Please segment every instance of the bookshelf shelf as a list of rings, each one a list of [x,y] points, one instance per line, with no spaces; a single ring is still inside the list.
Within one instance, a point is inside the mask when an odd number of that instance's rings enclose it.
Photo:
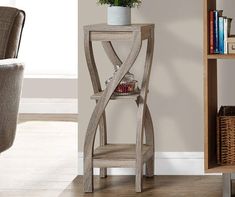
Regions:
[[[225,166],[216,165],[212,167],[211,167],[204,172],[209,173],[231,173],[231,169],[233,171],[235,171],[235,167],[234,165],[230,165],[229,167],[229,165]]]
[[[235,54],[211,54],[206,56],[208,57],[206,58],[211,59],[235,59]]]

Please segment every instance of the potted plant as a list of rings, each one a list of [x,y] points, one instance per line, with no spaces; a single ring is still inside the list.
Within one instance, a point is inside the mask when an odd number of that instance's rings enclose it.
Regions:
[[[141,4],[141,0],[98,0],[98,3],[102,5],[105,4],[109,5],[107,13],[107,24],[110,25],[130,25],[131,23],[131,8],[136,7],[137,7]]]

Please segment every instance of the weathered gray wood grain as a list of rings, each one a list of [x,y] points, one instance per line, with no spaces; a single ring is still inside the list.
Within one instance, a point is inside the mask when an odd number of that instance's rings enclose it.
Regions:
[[[135,166],[136,170],[136,192],[142,192],[142,183],[143,165],[146,161],[146,176],[153,176],[154,168],[154,136],[153,125],[149,109],[146,103],[147,99],[149,80],[153,55],[154,37],[154,25],[140,25],[111,27],[106,25],[85,26],[85,50],[86,58],[94,90],[94,94],[93,98],[96,99],[97,104],[91,116],[86,133],[84,148],[84,192],[93,192],[93,182],[92,178],[93,172],[93,167],[101,167],[101,177],[106,177],[106,167],[126,167]],[[142,40],[147,38],[148,40],[146,59],[145,67],[140,92],[138,96],[128,96],[132,99],[135,98],[138,108],[138,118],[135,150],[133,153],[133,145],[131,149],[124,145],[114,146],[107,145],[105,109],[110,99],[114,99],[113,93],[117,86],[125,75],[133,65],[140,51],[142,44]],[[92,41],[97,41],[97,40],[101,41],[107,56],[114,65],[120,65],[120,68],[111,81],[105,90],[102,90],[94,58],[92,46]],[[125,61],[123,63],[116,53],[110,40],[121,39],[123,35],[123,40],[130,39],[133,43],[130,53]],[[94,152],[94,143],[96,132],[98,125],[100,126],[101,134],[101,146]],[[143,133],[144,129],[146,134],[146,145],[143,145]],[[147,152],[146,147],[148,147]]]

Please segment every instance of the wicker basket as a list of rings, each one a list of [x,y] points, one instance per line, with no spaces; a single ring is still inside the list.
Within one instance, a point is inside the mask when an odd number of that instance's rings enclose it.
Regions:
[[[217,118],[217,163],[221,165],[228,165],[235,164],[235,106],[222,106],[219,111]]]

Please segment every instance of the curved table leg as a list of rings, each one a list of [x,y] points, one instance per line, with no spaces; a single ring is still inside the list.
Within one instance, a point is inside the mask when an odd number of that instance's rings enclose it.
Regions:
[[[103,40],[102,45],[108,57],[113,64],[113,65],[117,65],[121,66],[122,65],[122,61],[120,60],[113,47],[111,41],[104,41]],[[107,176],[107,170],[105,169],[101,169],[100,172],[100,176],[103,178]],[[108,142],[106,142],[107,140],[103,143],[101,144],[105,144]],[[108,137],[104,137],[103,139],[108,139],[106,138]],[[106,132],[106,129],[105,130]]]
[[[100,146],[106,145],[107,143],[107,134],[106,119],[105,111],[104,111],[99,122],[99,126],[100,140]],[[107,176],[107,168],[100,168],[100,177],[102,178],[106,178]]]
[[[146,144],[151,146],[152,148],[153,155],[146,163],[146,176],[149,177],[153,177],[154,175],[154,155],[155,151],[154,136],[154,131],[153,124],[150,112],[148,107],[146,104],[145,118],[145,122],[144,127],[145,125]]]
[[[98,74],[97,69],[94,58],[93,50],[92,46],[92,42],[90,42],[89,34],[87,33],[86,32],[84,42],[86,59],[91,79],[94,92],[95,93],[99,92],[102,90]],[[93,168],[91,158],[90,161],[88,165],[84,163],[84,190],[88,192],[92,192],[93,184],[93,178],[92,180],[93,172]],[[104,110],[100,119],[99,124],[100,141],[100,145],[106,145],[107,143],[107,138],[106,119],[105,110]],[[107,169],[105,168],[101,168],[100,171],[100,176],[102,177],[106,177],[107,175]]]
[[[154,176],[154,169],[155,151],[155,145],[154,140],[155,142],[154,134],[154,130],[153,123],[150,111],[146,103],[146,110],[145,115],[146,119],[145,124],[146,144],[152,146],[153,155],[146,164],[146,176],[149,177],[150,177]],[[151,70],[154,49],[154,32],[152,29],[151,36],[148,40],[148,49],[146,59],[146,64],[149,64],[149,75],[151,71]]]
[[[136,141],[136,183],[135,188],[136,186],[136,192],[141,192],[142,190],[142,186],[143,168],[143,160],[142,156],[143,144],[143,130],[145,119],[144,121],[145,107],[145,102],[143,98],[144,97],[139,96],[138,101],[137,121],[138,122],[137,126]]]
[[[152,148],[153,155],[146,164],[146,176],[151,178],[154,174],[154,132],[152,120],[150,112],[148,107],[146,103],[145,104],[145,111],[144,113],[144,108],[141,109],[139,113],[140,115],[138,116],[141,116],[141,114],[144,114],[144,117],[142,117],[143,121],[143,125],[145,129],[146,139],[146,144],[150,145]],[[113,64],[114,65],[120,65],[123,63],[122,62],[116,53],[113,47],[111,42],[104,41],[106,42],[102,42],[102,44],[108,57]],[[146,62],[147,76],[150,72],[151,67],[153,52],[153,44],[151,43],[153,40],[153,36],[152,34],[152,38],[148,40],[148,46],[147,53]],[[136,185],[138,185],[136,189],[137,191],[141,191],[142,189],[142,170],[143,162],[139,161],[139,167],[137,167],[136,178]],[[143,143],[142,138],[142,133],[141,131],[141,136],[137,136],[137,139],[140,139],[142,144]],[[139,106],[139,101],[137,101],[137,105]],[[143,129],[142,127],[141,130]],[[138,155],[138,150],[137,153]]]
[[[121,66],[122,65],[122,61],[121,61],[113,47],[112,43],[110,42],[112,41],[104,41],[103,40],[102,45],[108,57],[114,66],[117,65]]]
[[[143,130],[144,126],[146,123],[145,114],[146,116],[146,105],[148,89],[149,84],[149,80],[152,62],[153,55],[154,41],[154,36],[153,31],[151,31],[151,35],[148,39],[147,50],[146,57],[145,66],[141,88],[140,96],[139,96],[138,100],[139,108],[138,106],[137,118],[138,122],[137,127],[136,148],[136,192],[141,192],[142,190],[142,184],[143,164],[142,152],[143,148]],[[146,132],[147,136],[151,134],[149,130],[146,130]],[[147,165],[150,167],[152,163],[149,163],[152,161],[149,161]],[[148,143],[150,142],[152,141],[148,141]],[[149,138],[146,139],[149,140]]]
[[[95,137],[97,128],[101,118],[108,103],[115,89],[125,75],[130,69],[133,65],[140,51],[142,42],[141,41],[141,36],[139,32],[135,32],[134,35],[133,43],[131,51],[127,58],[118,71],[114,76],[112,80],[104,91],[95,108],[91,116],[90,122],[89,122],[85,138],[84,151],[84,192],[93,192],[93,181],[92,177],[93,171],[93,163],[92,159],[94,144]],[[91,58],[89,54],[92,54],[92,46],[89,40],[89,34],[86,34],[88,38],[85,38],[85,48],[88,65],[92,68],[89,68],[92,77],[93,74],[97,76],[99,75],[96,71],[94,74],[94,70],[96,70],[93,54]],[[93,78],[97,81],[97,77]],[[97,84],[93,85],[94,88]]]

